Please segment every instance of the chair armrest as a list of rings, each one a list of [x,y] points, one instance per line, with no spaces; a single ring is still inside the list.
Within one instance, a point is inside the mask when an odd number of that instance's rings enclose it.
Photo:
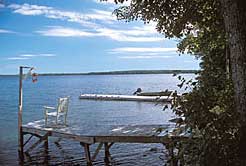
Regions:
[[[57,109],[55,107],[45,106],[44,107],[45,109],[49,109],[53,110]]]

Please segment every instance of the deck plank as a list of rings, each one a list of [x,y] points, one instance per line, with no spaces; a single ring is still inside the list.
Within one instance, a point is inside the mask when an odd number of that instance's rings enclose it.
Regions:
[[[59,132],[55,130],[47,130],[44,128],[42,129],[38,128],[34,128],[23,126],[23,132],[29,133],[30,134],[34,133],[35,134],[42,134],[48,131],[50,131],[50,136],[54,136],[55,137],[69,139],[77,141],[86,143],[91,144],[93,144],[95,142],[93,137],[87,136],[83,136],[74,134],[66,133]]]

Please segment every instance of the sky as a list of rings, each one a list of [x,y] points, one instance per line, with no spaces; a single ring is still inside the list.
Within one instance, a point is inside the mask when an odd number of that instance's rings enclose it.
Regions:
[[[179,55],[176,46],[179,39],[167,39],[163,35],[158,33],[155,28],[155,21],[149,24],[145,24],[140,21],[127,22],[118,20],[112,13],[119,5],[115,5],[112,0],[105,2],[101,2],[97,0],[5,0],[0,0],[0,74],[18,74],[18,66],[24,65],[29,66],[34,66],[39,73],[74,73],[85,72],[108,71],[131,70],[189,69],[199,69],[199,61],[190,55]]]

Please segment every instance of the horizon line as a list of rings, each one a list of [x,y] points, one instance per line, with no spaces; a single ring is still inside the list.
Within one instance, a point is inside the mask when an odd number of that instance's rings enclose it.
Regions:
[[[36,73],[41,76],[52,75],[109,75],[132,74],[175,74],[180,73],[185,74],[192,73],[196,73],[200,70],[192,69],[166,69],[162,70],[122,70],[108,71],[104,71],[86,72],[80,72],[62,73]],[[0,74],[0,76],[17,76],[20,74]]]

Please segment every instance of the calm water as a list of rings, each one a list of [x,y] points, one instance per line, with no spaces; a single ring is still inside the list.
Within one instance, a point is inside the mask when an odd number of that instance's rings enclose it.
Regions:
[[[71,125],[75,124],[86,130],[96,131],[98,126],[136,124],[161,124],[168,123],[168,119],[174,116],[170,110],[163,112],[161,105],[157,105],[153,103],[133,102],[105,101],[99,101],[79,100],[78,97],[81,93],[120,94],[132,94],[139,86],[145,91],[158,91],[167,89],[179,90],[176,85],[180,82],[176,78],[171,75],[166,74],[150,75],[99,75],[77,76],[40,76],[37,83],[33,84],[30,80],[24,80],[24,112],[23,119],[24,123],[43,118],[43,111],[42,106],[46,105],[55,106],[57,102],[57,98],[64,96],[71,96],[68,117],[68,123]],[[0,165],[17,165],[17,129],[18,95],[18,77],[14,76],[0,76]],[[116,144],[110,149],[112,160],[111,165],[164,165],[165,161],[164,148],[158,144]],[[51,139],[49,146],[49,165],[85,165],[84,152],[77,142],[65,140],[61,141],[62,147],[58,147],[53,144]],[[39,147],[31,153],[31,158],[26,161],[26,165],[42,165],[43,159],[43,148]],[[97,157],[96,165],[104,165],[103,152]],[[184,75],[187,79],[195,76],[193,75]],[[92,149],[96,149],[93,145]]]

